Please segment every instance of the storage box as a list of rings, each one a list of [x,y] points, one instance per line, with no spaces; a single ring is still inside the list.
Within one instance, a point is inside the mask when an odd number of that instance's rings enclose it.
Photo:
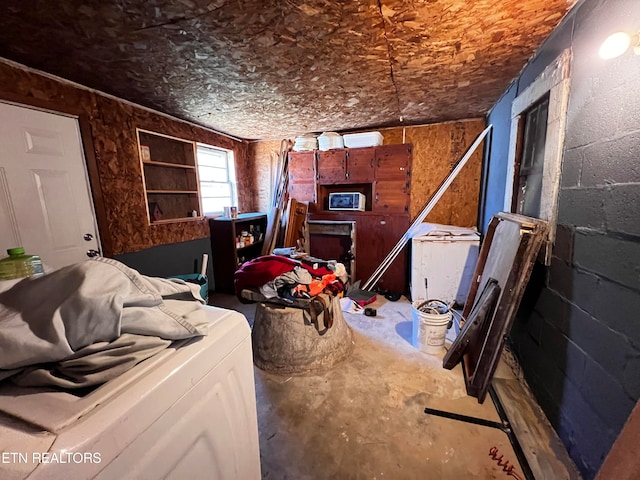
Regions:
[[[383,135],[379,132],[375,131],[373,132],[366,132],[351,134],[347,134],[343,135],[344,146],[350,148],[358,148],[367,147],[378,146],[383,144]]]
[[[324,151],[334,149],[339,149],[344,147],[344,144],[342,136],[336,133],[332,132],[326,132],[318,137],[318,150]]]

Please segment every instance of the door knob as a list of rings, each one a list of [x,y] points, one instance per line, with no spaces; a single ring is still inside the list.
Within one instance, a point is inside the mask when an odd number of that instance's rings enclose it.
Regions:
[[[97,250],[93,249],[89,249],[86,253],[87,256],[91,258],[95,257],[100,255],[100,252]]]
[[[85,241],[89,241],[93,240],[93,235],[90,233],[85,233],[83,237]]]

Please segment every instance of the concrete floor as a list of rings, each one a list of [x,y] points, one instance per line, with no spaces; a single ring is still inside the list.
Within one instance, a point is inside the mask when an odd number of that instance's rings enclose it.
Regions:
[[[424,408],[429,407],[497,421],[499,417],[489,398],[481,406],[476,399],[466,395],[460,364],[452,372],[442,368],[444,349],[437,355],[423,353],[411,345],[411,304],[403,297],[399,302],[389,302],[380,297],[373,305],[378,311],[376,318],[344,313],[346,321],[353,330],[355,346],[352,356],[328,372],[291,376],[279,376],[255,369],[262,475],[264,479],[452,479],[457,478],[502,479],[508,476],[487,453],[495,446],[523,477],[522,471],[506,435],[500,430],[424,414]],[[209,303],[242,311],[252,324],[254,305],[242,305],[230,295],[213,294]],[[511,369],[501,364],[495,377],[515,379]],[[577,478],[574,471],[565,478]]]

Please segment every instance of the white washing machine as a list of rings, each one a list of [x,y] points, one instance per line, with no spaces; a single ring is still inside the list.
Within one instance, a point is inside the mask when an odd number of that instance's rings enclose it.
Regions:
[[[172,347],[140,363],[126,373],[83,396],[73,392],[17,387],[10,384],[0,387],[0,476],[3,480],[22,479],[102,479],[165,479],[248,480],[261,478],[254,376],[249,327],[246,318],[238,312],[212,307],[204,307],[211,320],[208,336],[173,343]]]

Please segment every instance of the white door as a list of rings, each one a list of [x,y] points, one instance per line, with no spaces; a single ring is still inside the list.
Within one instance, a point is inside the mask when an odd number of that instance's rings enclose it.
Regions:
[[[13,105],[0,102],[0,257],[6,256],[6,249],[22,245],[28,253],[40,255],[47,271],[87,259],[89,250],[99,251],[99,242],[77,119]]]

